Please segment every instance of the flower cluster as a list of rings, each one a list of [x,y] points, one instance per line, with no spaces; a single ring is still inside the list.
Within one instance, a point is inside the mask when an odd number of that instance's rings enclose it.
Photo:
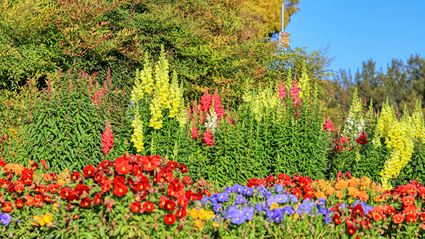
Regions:
[[[204,132],[202,136],[202,142],[208,146],[214,146],[215,142],[214,137],[216,130],[219,126],[220,121],[221,121],[225,114],[221,99],[217,92],[213,95],[209,94],[208,90],[206,90],[200,99],[200,103],[193,102],[192,106],[189,110],[189,117],[191,120],[192,129],[191,127],[192,135],[192,139],[197,140],[199,137],[199,128],[201,127],[205,128]]]
[[[283,223],[286,217],[293,217],[296,221],[297,219],[316,215],[322,215],[325,222],[328,223],[331,221],[331,211],[326,206],[326,200],[322,199],[315,201],[308,198],[302,200],[300,194],[295,195],[286,191],[283,185],[279,183],[269,189],[263,185],[259,186],[249,187],[236,184],[232,187],[228,187],[222,192],[216,193],[209,197],[205,196],[200,202],[205,206],[211,207],[215,214],[214,220],[219,221],[228,220],[231,224],[240,225],[246,222],[253,220],[254,216],[262,217],[271,222],[278,223]]]
[[[120,198],[125,198],[124,202],[129,202],[128,210],[135,214],[150,213],[158,213],[163,216],[164,223],[168,225],[174,224],[177,218],[184,218],[187,214],[186,208],[191,201],[198,200],[209,194],[205,187],[205,183],[194,183],[190,177],[181,175],[188,172],[188,168],[183,164],[173,161],[168,161],[158,156],[124,155],[113,161],[105,160],[96,166],[86,165],[82,171],[64,172],[58,175],[54,173],[35,174],[39,164],[33,163],[31,168],[19,167],[12,164],[4,164],[0,180],[0,202],[2,214],[1,221],[4,225],[9,223],[9,214],[27,207],[41,208],[48,204],[63,205],[66,211],[71,212],[96,207],[105,209],[108,213],[117,202],[123,202]],[[52,215],[47,214],[43,215],[34,215],[33,224],[37,226],[51,225]]]
[[[105,128],[101,138],[102,144],[102,151],[106,156],[112,148],[114,144],[114,138],[110,123],[108,120],[105,124]]]

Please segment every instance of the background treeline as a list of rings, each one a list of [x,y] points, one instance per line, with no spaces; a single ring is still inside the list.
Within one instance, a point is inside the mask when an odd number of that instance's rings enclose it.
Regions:
[[[182,78],[188,90],[185,94],[189,97],[199,96],[206,87],[218,88],[225,94],[237,98],[244,82],[254,83],[277,76],[268,68],[277,58],[273,54],[277,44],[269,42],[271,34],[279,29],[280,8],[281,0],[266,1],[250,0],[183,0],[179,1],[169,0],[150,1],[144,0],[118,0],[114,1],[94,0],[69,1],[65,0],[4,0],[0,6],[0,88],[13,90],[24,84],[31,78],[36,80],[40,86],[44,86],[46,78],[60,67],[65,71],[72,68],[89,72],[96,72],[105,77],[107,67],[111,67],[116,85],[128,87],[133,83],[135,68],[141,68],[145,51],[155,56],[163,45],[173,68]],[[285,18],[289,23],[290,16],[298,11],[299,0],[288,1]]]
[[[334,74],[331,82],[326,82],[329,95],[334,97],[329,98],[327,102],[330,111],[336,114],[347,109],[346,107],[351,100],[354,89],[357,88],[360,96],[366,104],[372,103],[374,109],[379,110],[387,99],[389,103],[395,106],[398,111],[403,112],[405,108],[412,110],[415,106],[415,102],[419,99],[422,103],[422,108],[425,108],[425,58],[417,54],[410,56],[407,60],[395,59],[388,63],[386,69],[377,68],[374,60],[370,59],[362,63],[362,67],[353,74],[349,71],[343,69]]]

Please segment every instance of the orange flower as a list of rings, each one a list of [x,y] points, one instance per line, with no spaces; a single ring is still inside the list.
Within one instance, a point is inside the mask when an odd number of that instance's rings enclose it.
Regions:
[[[349,188],[350,187],[354,187],[355,188],[359,185],[360,181],[360,179],[356,178],[351,178],[348,183]]]
[[[349,183],[345,180],[341,180],[339,181],[335,184],[335,188],[338,190],[341,190],[347,188],[348,184]]]
[[[334,194],[335,193],[335,189],[334,188],[329,186],[330,187],[326,188],[326,195],[330,196]]]
[[[321,198],[325,198],[326,200],[326,196],[325,193],[324,193],[321,191],[316,191],[315,193],[315,197],[320,199]]]
[[[344,196],[342,192],[340,191],[336,191],[335,194],[338,199],[342,200]]]
[[[359,192],[357,188],[353,187],[349,187],[348,190],[348,195],[352,197],[357,198],[360,192]]]
[[[367,192],[365,191],[360,191],[358,195],[358,198],[364,202],[366,202],[369,198],[369,196]]]

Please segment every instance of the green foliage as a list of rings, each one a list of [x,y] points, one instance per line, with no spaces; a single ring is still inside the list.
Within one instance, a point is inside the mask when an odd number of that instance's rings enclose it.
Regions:
[[[128,149],[129,124],[125,116],[128,99],[122,91],[110,87],[106,93],[99,94],[107,85],[100,87],[98,83],[94,81],[94,77],[80,76],[69,72],[62,77],[60,73],[51,77],[47,82],[47,89],[42,91],[37,90],[32,82],[18,94],[14,95],[7,100],[6,108],[0,109],[5,124],[1,129],[1,133],[5,135],[7,140],[0,142],[1,149],[0,154],[10,162],[27,164],[28,160],[39,162],[44,159],[53,169],[78,168],[85,164],[98,162],[104,157],[101,151],[101,137],[107,119],[111,122],[117,146],[106,157],[112,159]],[[93,101],[96,97],[96,93],[100,95],[98,107]]]

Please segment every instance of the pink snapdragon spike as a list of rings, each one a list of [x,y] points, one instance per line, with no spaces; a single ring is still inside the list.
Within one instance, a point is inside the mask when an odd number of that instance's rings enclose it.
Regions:
[[[196,124],[192,124],[192,139],[194,140],[199,138],[199,132],[196,126],[194,125]]]
[[[299,95],[301,90],[296,82],[294,82],[291,88],[290,93],[293,103],[294,107],[301,106],[302,104],[302,103],[301,99]]]
[[[327,117],[323,125],[323,130],[327,132],[335,132],[334,125],[330,118],[331,117]]]
[[[208,90],[206,90],[203,95],[202,95],[200,100],[201,108],[202,111],[207,112],[209,111],[212,105],[213,100],[213,96],[209,94]]]
[[[279,98],[283,101],[285,99],[286,95],[286,89],[284,85],[283,86],[282,82],[279,82],[278,90],[279,96]]]
[[[214,110],[218,118],[218,120],[222,120],[221,119],[224,115],[224,109],[222,105],[221,98],[218,94],[219,93],[215,93],[214,96]]]
[[[105,128],[103,133],[102,136],[102,151],[106,156],[114,145],[114,138],[110,123],[108,120],[105,124]]]
[[[202,140],[206,145],[212,147],[210,146],[214,146],[215,142],[214,141],[214,137],[210,130],[208,128],[204,133],[202,139]]]

